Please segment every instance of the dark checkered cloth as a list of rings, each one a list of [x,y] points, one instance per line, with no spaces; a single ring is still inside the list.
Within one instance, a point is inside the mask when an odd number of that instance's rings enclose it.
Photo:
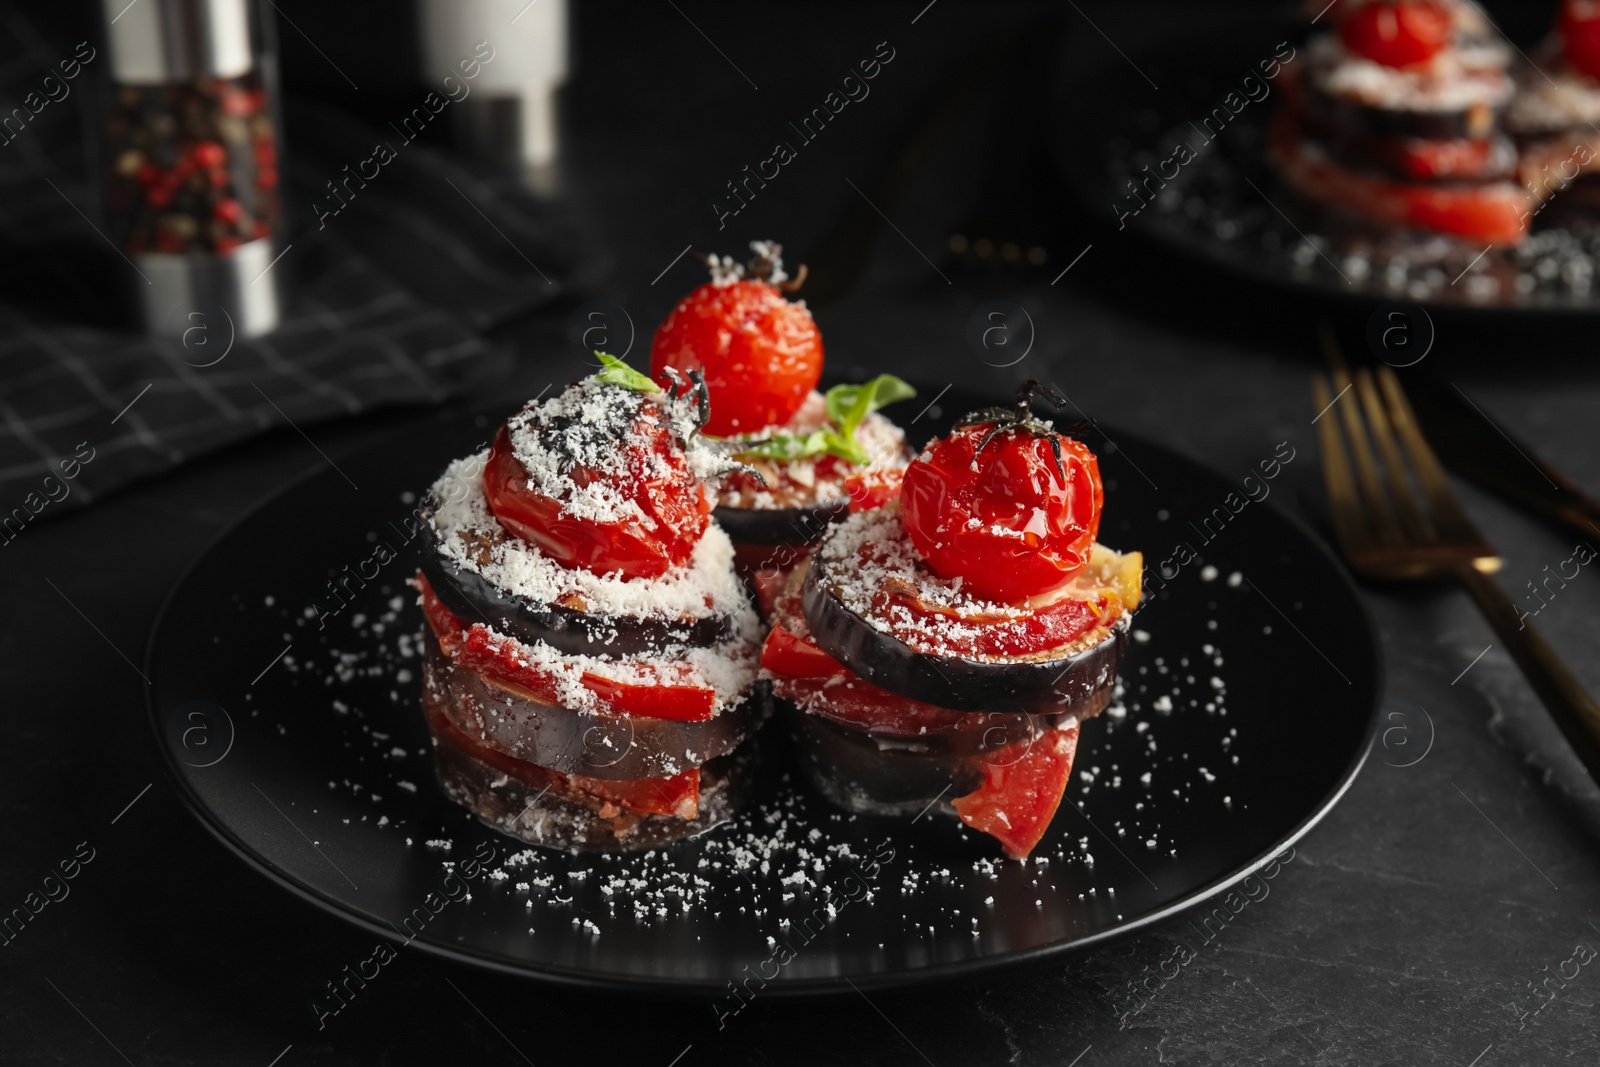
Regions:
[[[207,347],[155,340],[122,329],[111,297],[134,269],[101,233],[85,160],[84,109],[110,71],[104,47],[70,84],[70,96],[45,106],[0,153],[0,520],[20,507],[42,519],[92,501],[105,492],[285,422],[298,428],[388,405],[438,402],[510,367],[510,356],[487,335],[582,288],[596,263],[558,205],[532,196],[509,179],[485,177],[436,150],[345,118],[321,104],[288,107],[285,119],[290,184],[285,200],[300,215],[300,228],[278,242],[289,249],[275,267],[290,292],[281,327],[265,338],[236,342],[225,359],[208,367],[226,342],[226,325],[207,322]],[[77,39],[52,39],[13,6],[0,5],[0,113],[6,114],[73,52]],[[307,208],[342,167],[367,157],[381,139],[399,154],[321,231]],[[60,463],[93,449],[93,458],[64,483]],[[13,520],[0,542],[17,533]]]

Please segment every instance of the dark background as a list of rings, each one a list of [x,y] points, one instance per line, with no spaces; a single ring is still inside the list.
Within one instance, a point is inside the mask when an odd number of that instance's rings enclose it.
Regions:
[[[1600,796],[1575,768],[1513,664],[1496,647],[1462,674],[1493,637],[1463,596],[1449,591],[1370,589],[1386,657],[1387,702],[1412,732],[1384,736],[1346,799],[1310,834],[1271,888],[1142,1012],[1119,1025],[1129,982],[1152,972],[1189,933],[1184,923],[1056,965],[972,985],[799,1004],[760,999],[719,1033],[707,1005],[565,992],[405,954],[320,1034],[307,1005],[322,979],[371,952],[371,939],[270,886],[214,844],[171,793],[147,727],[137,662],[162,594],[207,542],[266,493],[323,460],[288,430],[238,446],[24,533],[0,565],[0,907],[9,910],[83,840],[96,860],[0,954],[0,1062],[266,1065],[292,1044],[281,1064],[602,1062],[679,1063],[1269,1063],[1490,1065],[1595,1062],[1599,976],[1587,967],[1538,1013],[1520,1021],[1510,1008],[1585,942],[1600,947],[1600,866],[1594,855]],[[1149,93],[1175,70],[1152,46],[1191,5],[896,3],[773,6],[680,0],[674,4],[574,3],[574,76],[564,95],[565,198],[608,256],[599,296],[628,309],[642,357],[652,327],[701,272],[687,256],[652,285],[682,247],[737,252],[758,236],[783,240],[791,261],[861,267],[854,286],[818,308],[832,371],[885,370],[1004,389],[1031,375],[1059,381],[1086,411],[1239,475],[1287,439],[1302,453],[1271,503],[1321,521],[1310,386],[1319,320],[1357,337],[1369,309],[1247,287],[1139,239],[1075,204],[1056,172],[1052,140],[1109,97]],[[1600,491],[1594,415],[1600,394],[1590,319],[1441,314],[1430,365],[1592,492]],[[417,85],[409,6],[281,2],[285,81],[291,92],[380,121],[409,107]],[[872,87],[720,233],[709,201],[885,39],[897,52]],[[1500,579],[1512,593],[1571,554],[1574,540],[1463,484],[1465,503],[1508,561]],[[575,375],[564,310],[515,323],[493,339],[518,353],[516,379],[491,382],[476,398],[514,407],[550,379]],[[1600,689],[1600,577],[1585,570],[1539,617],[1539,626],[1592,689]],[[1008,370],[990,368],[965,339],[973,311],[994,298],[1026,306],[1037,328],[1031,355]],[[1120,79],[1061,94],[1061,58],[1083,48],[1120,48],[1131,58]],[[394,411],[309,431],[334,462],[418,416]],[[1046,250],[1039,265],[951,251],[953,235]],[[1516,5],[1506,28],[1527,45],[1540,36],[1548,7]],[[933,115],[935,133],[907,165],[905,147]],[[1258,5],[1268,55],[1281,7]],[[355,92],[305,40],[309,37],[362,88]],[[861,192],[893,218],[896,230],[874,223]]]

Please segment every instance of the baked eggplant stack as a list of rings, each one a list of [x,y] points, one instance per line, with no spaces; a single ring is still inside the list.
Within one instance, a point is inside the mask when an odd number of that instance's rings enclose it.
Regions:
[[[711,481],[727,466],[720,450],[699,439],[708,404],[703,384],[667,391],[613,358],[602,355],[603,371],[511,416],[487,450],[452,463],[430,489],[422,566],[415,580],[427,624],[423,709],[435,743],[438,775],[447,795],[496,828],[533,843],[569,849],[639,849],[695,835],[728,818],[742,800],[753,770],[747,743],[765,717],[766,701],[756,679],[760,624],[734,569],[732,543],[711,518]]]
[[[805,268],[791,281],[783,268],[780,244],[752,241],[753,260],[744,266],[727,257],[708,257],[713,279],[686,296],[659,326],[652,344],[652,372],[660,383],[694,371],[704,375],[712,410],[705,431],[729,441],[728,449],[743,466],[720,479],[714,517],[735,542],[737,563],[768,613],[786,576],[833,524],[854,509],[876,506],[898,491],[900,474],[911,457],[901,430],[877,411],[885,405],[914,396],[916,391],[899,379],[885,374],[862,385],[838,385],[824,394],[816,390],[824,367],[821,335],[804,303],[787,297],[803,283]]]
[[[1600,5],[1592,0],[1563,0],[1554,32],[1532,58],[1507,115],[1507,127],[1518,140],[1520,151],[1520,179],[1536,201],[1535,215],[1559,193],[1572,192],[1565,200],[1590,213],[1600,204],[1600,183],[1593,178],[1600,156]]]
[[[1381,229],[1399,227],[1462,238],[1480,244],[1514,245],[1526,237],[1529,196],[1517,182],[1518,154],[1501,121],[1516,89],[1509,69],[1513,53],[1472,3],[1462,0],[1346,0],[1325,12],[1331,28],[1315,33],[1307,43],[1305,69],[1285,68],[1286,101],[1269,132],[1269,158],[1285,182],[1303,197],[1352,221]]]
[[[1140,592],[1141,554],[1116,552],[1095,542],[1104,498],[1096,460],[1086,446],[1031,415],[1034,393],[1056,400],[1048,388],[1029,381],[1012,409],[986,409],[965,418],[948,437],[934,440],[906,469],[901,496],[876,509],[857,511],[833,529],[779,594],[760,662],[799,742],[807,772],[822,794],[848,811],[913,815],[935,807],[994,837],[1011,857],[1026,857],[1048,828],[1067,785],[1081,722],[1108,707]]]

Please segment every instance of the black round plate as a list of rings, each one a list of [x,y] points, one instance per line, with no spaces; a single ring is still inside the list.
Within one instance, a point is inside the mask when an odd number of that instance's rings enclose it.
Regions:
[[[204,825],[241,858],[304,899],[392,941],[489,968],[593,987],[713,992],[760,973],[771,993],[829,992],[961,977],[1085,948],[1151,925],[1221,893],[1265,866],[1333,805],[1363,763],[1374,724],[1380,670],[1374,630],[1345,572],[1306,530],[1258,498],[1274,488],[1269,479],[1236,484],[1131,434],[1093,441],[1108,485],[1102,540],[1145,552],[1150,580],[1124,670],[1126,716],[1102,716],[1085,725],[1068,794],[1032,861],[1005,861],[992,841],[935,812],[914,820],[842,815],[805,789],[771,726],[762,739],[766,773],[754,801],[734,823],[649,856],[596,856],[534,851],[474,821],[438,790],[418,702],[420,614],[408,587],[416,544],[408,523],[419,496],[446,462],[486,443],[492,421],[441,414],[379,448],[286,487],[220,537],[176,585],[158,619],[148,651],[151,720],[180,792]],[[929,432],[990,399],[953,391],[916,428]]]

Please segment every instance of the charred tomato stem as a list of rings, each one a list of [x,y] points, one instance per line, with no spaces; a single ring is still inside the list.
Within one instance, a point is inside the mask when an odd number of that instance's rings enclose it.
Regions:
[[[1059,410],[1068,403],[1067,398],[1052,386],[1035,379],[1029,379],[1019,387],[1012,407],[989,407],[970,413],[956,423],[958,429],[990,423],[994,423],[981,439],[974,452],[975,457],[1001,433],[1021,433],[1048,440],[1057,472],[1065,481],[1066,477],[1060,441],[1061,434],[1049,423],[1034,417],[1033,404],[1036,397],[1041,398],[1055,410]],[[1069,429],[1075,432],[1088,424],[1079,423]]]

